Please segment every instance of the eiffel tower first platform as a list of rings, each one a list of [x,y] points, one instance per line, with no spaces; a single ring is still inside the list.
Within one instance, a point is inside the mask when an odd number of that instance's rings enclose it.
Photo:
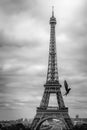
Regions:
[[[39,107],[37,109],[36,114],[33,121],[32,122],[31,126],[31,130],[39,130],[42,123],[48,119],[54,119],[54,118],[59,120],[62,121],[64,128],[64,129],[69,130],[71,130],[73,126],[73,124],[68,113],[68,108],[66,107],[65,106],[63,98],[61,92],[60,87],[61,89],[61,86],[59,82],[58,72],[57,63],[56,45],[56,43],[55,28],[56,22],[56,18],[54,16],[54,10],[52,10],[52,17],[50,19],[50,27],[51,25],[50,34],[50,40],[49,51],[49,55],[48,68],[46,84],[44,86],[45,89],[44,90],[43,96]],[[57,99],[58,106],[56,107],[51,106],[51,107],[48,106],[49,102],[49,99],[51,94],[55,94]]]

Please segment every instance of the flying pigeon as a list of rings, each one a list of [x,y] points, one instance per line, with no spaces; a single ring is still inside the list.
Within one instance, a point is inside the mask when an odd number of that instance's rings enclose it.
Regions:
[[[71,88],[68,87],[68,84],[66,80],[64,80],[64,84],[66,92],[64,95],[68,96],[66,95],[69,94],[69,93],[71,89]]]

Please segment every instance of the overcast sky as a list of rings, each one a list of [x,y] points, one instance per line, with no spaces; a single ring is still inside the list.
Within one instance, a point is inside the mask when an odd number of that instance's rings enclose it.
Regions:
[[[52,9],[52,5],[56,6],[55,7],[55,16],[57,20],[56,31],[57,56],[58,60],[58,66],[60,82],[63,86],[62,91],[63,96],[65,92],[63,82],[66,79],[69,85],[72,89],[70,93],[67,97],[63,97],[66,105],[69,107],[69,113],[71,117],[75,117],[76,114],[78,114],[82,117],[87,117],[87,0],[28,0],[0,0],[0,120],[6,120],[15,119],[23,117],[31,118],[35,115],[36,107],[39,106],[44,90],[43,84],[45,84],[46,80],[48,61],[48,55],[50,35],[50,31],[49,20],[51,16]]]

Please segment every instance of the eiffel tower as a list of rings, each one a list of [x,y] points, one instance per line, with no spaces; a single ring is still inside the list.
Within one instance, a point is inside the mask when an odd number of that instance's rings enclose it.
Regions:
[[[71,130],[73,126],[73,124],[68,113],[68,108],[66,107],[65,106],[63,98],[61,92],[60,87],[61,89],[61,84],[59,82],[58,72],[57,63],[56,45],[55,28],[56,22],[56,18],[54,16],[54,9],[52,9],[52,17],[50,18],[50,22],[49,22],[51,27],[50,32],[50,37],[49,54],[49,58],[48,65],[47,78],[46,82],[44,86],[44,91],[42,99],[39,107],[37,107],[36,115],[35,116],[33,121],[32,122],[31,126],[31,130],[39,130],[42,123],[48,119],[53,119],[55,118],[61,121],[62,121],[63,125],[64,125],[64,129],[69,130]],[[49,102],[49,99],[51,94],[55,94],[57,99],[58,106],[56,107],[52,106],[50,107],[48,106]]]

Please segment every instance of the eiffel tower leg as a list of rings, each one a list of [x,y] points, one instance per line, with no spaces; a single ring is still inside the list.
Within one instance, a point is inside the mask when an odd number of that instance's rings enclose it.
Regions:
[[[37,123],[39,122],[42,115],[37,113],[32,122],[31,126],[31,130],[35,130]]]
[[[34,130],[36,126],[40,119],[39,118],[35,117],[32,123],[30,128],[32,129],[30,130]]]
[[[66,115],[65,113],[64,119],[68,126],[70,130],[73,128],[73,123],[68,113]]]
[[[34,120],[33,120],[30,128],[31,128],[31,130],[36,130],[37,124],[44,118],[44,113],[39,110],[39,111],[37,110],[37,113],[36,116],[34,117]],[[38,109],[38,108],[37,108]]]
[[[65,108],[65,106],[61,92],[62,91],[58,91],[56,94],[59,107],[59,109],[64,108]]]
[[[42,100],[40,104],[40,108],[47,108],[48,106],[49,101],[50,93],[45,91],[43,95],[43,96]]]

